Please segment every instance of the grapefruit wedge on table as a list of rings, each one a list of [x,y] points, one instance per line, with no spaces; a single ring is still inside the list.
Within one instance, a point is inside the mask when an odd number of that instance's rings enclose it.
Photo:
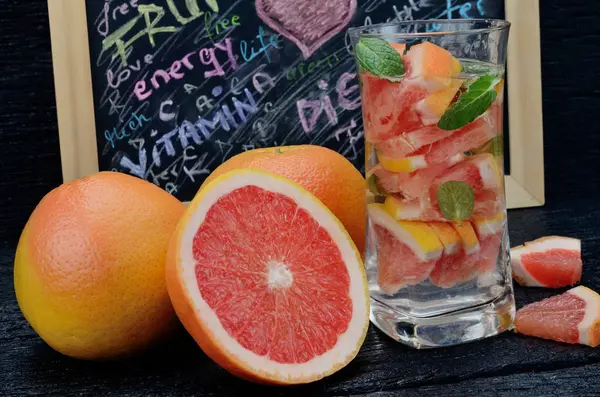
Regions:
[[[207,355],[233,374],[253,381],[278,384],[307,383],[331,374],[348,364],[356,355],[365,337],[368,325],[369,301],[365,272],[359,252],[338,219],[314,196],[295,183],[276,175],[250,170],[234,170],[219,176],[203,187],[191,203],[172,238],[167,260],[167,285],[173,305],[182,323]]]
[[[516,331],[522,334],[569,343],[579,343],[594,347],[600,344],[600,296],[595,291],[583,286],[578,286],[560,295],[554,296],[525,306],[517,311],[514,324]]]
[[[529,286],[553,288],[557,288],[575,284],[580,281],[582,272],[581,243],[579,239],[556,236],[547,236],[510,249],[510,255],[514,279],[522,286]]]

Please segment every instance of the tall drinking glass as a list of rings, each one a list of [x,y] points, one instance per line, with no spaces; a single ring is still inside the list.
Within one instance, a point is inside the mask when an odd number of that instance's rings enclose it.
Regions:
[[[415,21],[367,26],[350,29],[360,80],[366,154],[368,218],[366,263],[371,299],[371,321],[385,333],[396,340],[418,348],[454,345],[498,334],[511,326],[515,311],[511,272],[509,261],[503,164],[503,122],[504,76],[509,23],[501,20],[450,20],[446,21]]]

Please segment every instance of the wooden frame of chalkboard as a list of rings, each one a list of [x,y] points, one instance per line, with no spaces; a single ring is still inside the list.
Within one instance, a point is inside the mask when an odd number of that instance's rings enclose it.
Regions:
[[[540,41],[539,0],[505,0],[505,16],[512,24],[509,43],[507,73],[508,79],[509,175],[505,175],[505,182],[508,208],[518,208],[544,205],[544,179]],[[96,127],[94,116],[94,106],[85,0],[48,0],[56,95],[63,180],[66,182],[99,171]]]

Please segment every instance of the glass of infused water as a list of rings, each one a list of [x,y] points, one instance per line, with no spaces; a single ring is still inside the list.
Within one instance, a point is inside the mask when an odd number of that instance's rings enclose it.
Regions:
[[[510,23],[502,20],[450,20],[446,21],[415,21],[365,26],[350,30],[360,81],[365,141],[368,215],[366,264],[371,300],[371,321],[382,331],[396,340],[418,348],[437,347],[458,344],[498,334],[511,326],[515,310],[510,264],[504,184],[503,125],[506,50]]]

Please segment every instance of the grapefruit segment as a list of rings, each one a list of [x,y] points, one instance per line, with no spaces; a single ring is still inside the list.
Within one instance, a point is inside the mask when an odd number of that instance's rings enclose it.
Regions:
[[[432,165],[426,168],[415,171],[411,173],[396,173],[388,171],[379,164],[371,169],[378,176],[381,187],[384,191],[390,193],[400,193],[407,199],[417,198],[425,196],[435,177],[444,171],[449,167],[463,160],[465,158],[461,153],[449,159],[446,163]]]
[[[452,80],[447,88],[443,88],[434,92],[425,98],[416,103],[415,108],[416,111],[419,115],[424,125],[430,125],[437,124],[444,113],[456,95],[463,82],[462,80],[458,79]]]
[[[480,246],[480,254],[479,261],[477,265],[477,269],[480,274],[484,274],[491,271],[495,270],[502,243],[502,237],[504,230],[506,216],[504,212],[500,212],[496,216],[486,219],[474,219],[473,224],[479,240]]]
[[[357,249],[338,219],[314,196],[298,185],[284,178],[259,171],[241,169],[228,172],[214,179],[200,190],[189,206],[172,239],[167,259],[167,284],[172,303],[182,323],[207,355],[233,374],[254,381],[279,384],[294,384],[311,382],[333,373],[346,365],[357,353],[364,339],[368,325],[368,294],[365,272]]]
[[[441,255],[443,250],[443,246],[431,228],[425,222],[397,221],[387,213],[381,204],[370,204],[368,210],[370,220],[377,238],[378,272],[377,278],[380,289],[386,294],[393,295],[405,286],[415,285],[427,279]]]
[[[600,296],[594,291],[582,285],[569,290],[563,294],[554,296],[525,306],[517,311],[514,324],[517,332],[526,335],[568,343],[579,343],[594,347],[600,345]]]
[[[510,255],[514,278],[521,286],[531,286],[553,288],[558,288],[575,284],[580,281],[582,269],[581,248],[581,243],[579,239],[556,236],[547,236],[510,249]]]
[[[425,147],[425,161],[429,164],[441,163],[458,154],[466,152],[482,145],[494,137],[496,133],[492,125],[486,116],[482,116],[466,126],[453,131],[453,134],[445,138]]]
[[[376,146],[379,153],[394,158],[402,158],[416,151],[424,146],[438,141],[452,135],[453,131],[442,130],[436,126],[426,126],[414,131],[409,132],[405,132],[398,136],[379,143]]]
[[[427,91],[421,87],[409,85],[404,78],[401,82],[394,82],[363,73],[360,76],[362,88],[361,94],[363,115],[366,140],[373,143],[381,142],[398,136],[404,132],[418,129],[423,126],[418,115],[412,110],[415,103],[427,96]]]
[[[497,191],[503,186],[503,174],[493,156],[488,153],[467,157],[467,159],[455,165],[442,174],[437,177],[433,186],[436,194],[439,186],[449,181],[461,181],[467,183],[472,187],[475,194],[487,189]]]
[[[390,43],[391,46],[402,56],[404,55],[406,48],[406,44],[400,43]]]
[[[417,155],[409,157],[398,159],[391,158],[384,155],[380,153],[376,153],[382,167],[387,171],[399,173],[404,172],[412,172],[419,169],[426,168],[427,166],[424,155]]]
[[[466,256],[462,247],[461,237],[457,232],[449,223],[441,222],[430,222],[429,224],[444,246],[444,250],[442,258],[438,261],[430,275],[430,281],[435,285],[442,288],[449,288],[454,286],[463,281],[463,272],[461,269],[466,261]]]
[[[403,58],[406,66],[407,78],[413,80],[431,92],[446,88],[451,84],[453,78],[457,77],[462,69],[461,63],[447,50],[427,41],[416,45],[411,46]]]
[[[443,221],[444,219],[440,213],[436,211],[424,200],[419,199],[403,200],[393,195],[388,195],[385,200],[384,205],[385,210],[393,217],[397,220],[433,221]]]
[[[460,224],[453,222],[451,224],[461,238],[464,250],[467,255],[471,255],[478,254],[480,250],[480,247],[478,239],[472,224],[468,221],[465,221]]]

